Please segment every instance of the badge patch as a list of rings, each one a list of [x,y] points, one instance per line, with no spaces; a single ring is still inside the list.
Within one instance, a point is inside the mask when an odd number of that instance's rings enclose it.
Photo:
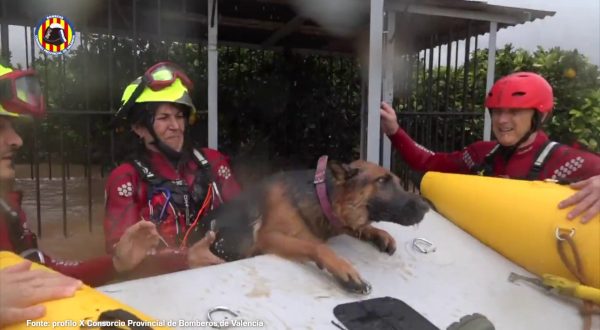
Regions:
[[[119,196],[125,197],[129,197],[132,196],[133,192],[132,182],[127,182],[127,183],[120,185],[122,186],[117,187],[117,189]]]
[[[36,26],[34,30],[34,38],[40,49],[50,55],[58,55],[63,54],[69,50],[73,45],[75,38],[75,30],[69,20],[62,16],[58,15],[49,15],[42,19]]]
[[[218,174],[219,176],[225,178],[223,179],[228,179],[231,175],[231,171],[229,167],[222,165],[221,165],[218,170]]]

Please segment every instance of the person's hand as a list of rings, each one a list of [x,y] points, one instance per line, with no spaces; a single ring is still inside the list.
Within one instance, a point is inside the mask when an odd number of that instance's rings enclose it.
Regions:
[[[155,226],[152,222],[142,220],[133,225],[126,230],[116,245],[115,244],[114,253],[113,264],[117,272],[129,271],[138,265],[147,255],[152,253],[159,242],[160,237]]]
[[[76,290],[82,286],[82,282],[59,273],[42,270],[30,270],[31,265],[31,261],[26,261],[19,264],[5,268],[0,271],[0,328],[12,324],[22,322],[39,318],[44,316],[46,312],[45,306],[37,304],[52,300],[70,297],[74,295]]]
[[[576,206],[568,213],[567,218],[571,220],[585,212],[581,220],[582,223],[586,223],[595,218],[600,220],[600,175],[599,175],[571,184],[570,187],[579,191],[568,198],[560,202],[558,206],[561,209],[574,205]]]
[[[389,105],[385,102],[382,102],[380,110],[381,124],[381,129],[385,134],[390,136],[396,133],[399,128],[397,117],[394,109]]]
[[[189,248],[188,253],[188,264],[190,268],[202,267],[204,266],[220,264],[226,262],[212,253],[209,248],[214,241],[216,237],[214,231],[209,231],[205,237],[201,240],[197,242]]]

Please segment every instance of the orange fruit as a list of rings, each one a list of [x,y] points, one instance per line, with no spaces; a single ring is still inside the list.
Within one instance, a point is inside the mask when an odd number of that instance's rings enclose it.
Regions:
[[[571,79],[575,78],[577,73],[576,72],[573,68],[569,68],[565,70],[564,71],[563,76],[566,78]]]

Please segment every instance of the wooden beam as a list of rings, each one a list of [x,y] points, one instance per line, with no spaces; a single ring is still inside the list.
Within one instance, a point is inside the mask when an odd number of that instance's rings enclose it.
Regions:
[[[305,20],[305,19],[299,16],[296,16],[285,25],[285,26],[278,30],[262,43],[262,46],[272,46],[276,44],[280,40],[292,33],[300,27],[301,27]]]
[[[293,28],[295,25],[298,32],[305,35],[318,36],[322,36],[326,37],[330,35],[320,27],[303,25],[300,23],[304,23],[304,19],[297,17],[287,23],[283,23],[272,21],[267,21],[255,19],[247,19],[224,16],[219,16],[219,23],[221,27],[234,27],[256,29],[278,32],[280,30]],[[181,21],[181,20],[203,24],[207,23],[208,19],[206,15],[193,13],[167,12],[163,11],[161,14],[163,18]],[[290,23],[293,23],[290,28]],[[295,31],[293,30],[287,33]]]

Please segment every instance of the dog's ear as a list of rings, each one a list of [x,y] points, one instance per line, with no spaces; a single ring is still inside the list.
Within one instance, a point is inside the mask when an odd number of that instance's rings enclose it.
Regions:
[[[352,168],[347,164],[341,163],[337,161],[333,160],[328,162],[328,167],[331,171],[335,180],[341,182],[346,181],[357,175],[360,170],[356,168]]]

